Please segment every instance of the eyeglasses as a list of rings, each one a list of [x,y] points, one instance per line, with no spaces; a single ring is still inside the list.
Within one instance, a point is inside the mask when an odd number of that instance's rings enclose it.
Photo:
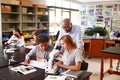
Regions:
[[[70,29],[70,27],[62,27],[65,29]]]

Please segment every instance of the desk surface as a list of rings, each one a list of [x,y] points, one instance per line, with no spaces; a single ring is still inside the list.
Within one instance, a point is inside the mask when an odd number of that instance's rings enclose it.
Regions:
[[[44,80],[45,78],[45,70],[41,69],[37,69],[37,71],[26,75],[21,74],[14,71],[10,70],[11,66],[7,66],[9,67],[0,68],[0,80]],[[91,77],[89,76],[93,73],[91,72],[87,72],[87,71],[80,76],[79,77],[78,79],[74,79],[77,80],[84,80],[89,77]],[[16,66],[15,64],[14,66]]]
[[[120,54],[120,47],[109,47],[101,51],[104,53],[108,53],[111,54],[115,53],[113,54]]]
[[[10,69],[11,66],[8,67],[0,68],[0,80],[44,80],[45,76],[45,71],[42,69],[37,69],[37,71],[26,75],[21,74],[11,70]]]
[[[4,52],[0,53],[0,68],[8,66],[12,64],[18,63],[22,61],[24,61],[25,57],[25,56],[30,50],[30,49],[22,47],[19,47],[18,50],[12,53],[2,53]],[[11,59],[11,55],[14,55],[14,59],[16,62],[12,63],[14,62],[10,63],[9,62],[10,57]]]

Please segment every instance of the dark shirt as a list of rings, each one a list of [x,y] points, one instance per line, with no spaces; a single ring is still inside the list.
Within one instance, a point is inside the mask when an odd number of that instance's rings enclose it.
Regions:
[[[115,31],[113,35],[117,37],[120,37],[120,32],[119,31]]]

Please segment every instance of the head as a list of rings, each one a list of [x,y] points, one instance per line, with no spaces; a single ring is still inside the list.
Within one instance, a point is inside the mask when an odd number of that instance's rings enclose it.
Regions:
[[[70,32],[72,29],[72,24],[70,20],[70,19],[67,18],[63,20],[63,22],[62,26],[65,32]]]
[[[36,38],[36,44],[39,45],[40,49],[44,51],[46,51],[47,48],[49,43],[49,37],[46,35],[37,35]]]
[[[61,37],[60,41],[61,45],[64,49],[69,50],[70,48],[75,49],[73,48],[77,48],[77,47],[76,43],[75,43],[70,35],[65,35]]]
[[[40,34],[40,31],[39,30],[35,30],[32,34],[32,35],[34,39],[35,40],[36,40],[36,36]]]
[[[13,31],[13,35],[16,35],[14,36],[19,37],[21,35],[22,35],[19,29],[18,28],[14,28]]]

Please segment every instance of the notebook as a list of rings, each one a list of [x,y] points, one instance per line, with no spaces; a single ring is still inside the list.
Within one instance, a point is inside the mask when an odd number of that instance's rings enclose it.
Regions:
[[[78,71],[68,70],[64,72],[61,74],[68,76],[76,78],[79,78],[77,77],[81,75],[85,72],[83,71]]]

